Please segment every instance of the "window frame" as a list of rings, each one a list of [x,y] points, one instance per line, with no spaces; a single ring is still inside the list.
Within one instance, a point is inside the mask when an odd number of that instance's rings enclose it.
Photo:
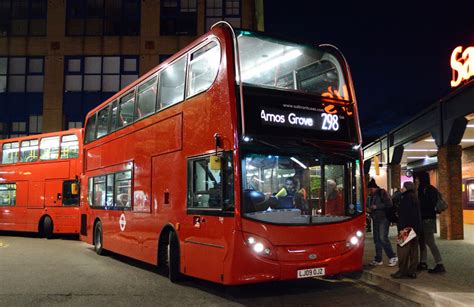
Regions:
[[[220,66],[222,62],[222,47],[219,41],[216,37],[211,37],[210,39],[200,44],[188,52],[188,56],[186,65],[185,86],[185,96],[184,100],[191,98],[207,91],[214,85],[216,81],[220,71]],[[215,75],[211,83],[205,88],[190,95],[189,96],[190,76],[190,66],[192,61],[191,58],[193,54],[197,52],[201,49],[213,43],[214,41],[219,49],[219,58],[218,67]]]
[[[90,208],[95,209],[108,210],[129,211],[133,211],[134,205],[134,174],[133,169],[127,169],[123,170],[117,171],[94,176],[90,176],[88,179],[88,196],[89,198],[88,203]],[[117,174],[130,172],[130,179],[120,180],[118,181],[130,181],[130,206],[117,206],[116,198],[117,196],[116,190],[117,186]],[[100,206],[95,204],[96,188],[96,179],[102,177],[106,177],[104,182],[105,186],[105,206]],[[111,206],[107,205],[108,193],[109,184],[110,176],[112,176],[112,200],[113,202]]]
[[[55,135],[51,136],[40,138],[39,143],[39,160],[42,161],[49,161],[58,160],[60,159],[61,149],[61,137],[58,135]],[[42,145],[41,147],[43,141],[49,139],[53,139],[56,138],[58,139],[58,143],[57,150],[58,150],[56,158],[51,158],[43,159],[42,156],[42,150],[43,152]],[[50,149],[55,147],[49,147],[49,149]]]
[[[232,157],[232,151],[221,152],[191,157],[187,159],[187,190],[186,213],[189,215],[193,215],[200,214],[198,215],[218,216],[233,217],[235,210],[235,204],[234,181],[233,175],[234,165]],[[195,171],[194,166],[197,161],[205,161],[209,162],[211,156],[217,156],[221,159],[221,168],[219,172],[220,176],[220,206],[215,208],[209,207],[193,207],[193,201],[196,193],[195,188]],[[232,193],[232,206],[229,206],[229,210],[224,208],[224,198],[227,188],[224,183],[226,183],[228,179],[225,170],[225,165],[227,162],[231,162],[232,177],[230,182],[232,187],[229,192]]]
[[[40,15],[34,14],[33,10],[33,6],[32,4],[33,0],[27,0],[27,10],[25,19],[19,18],[13,18],[13,4],[14,0],[10,0],[9,3],[8,16],[6,33],[2,34],[0,32],[0,36],[11,37],[43,37],[47,36],[47,16],[48,18],[47,0],[42,0],[44,7],[44,12]],[[13,26],[12,23],[15,20],[27,20],[27,25],[26,34],[13,34],[12,31]],[[44,20],[44,32],[40,34],[32,34],[32,22],[37,20]]]
[[[164,7],[165,1],[160,1],[160,36],[196,36],[198,32],[198,17],[199,4],[197,0],[195,0],[195,11],[191,11],[181,12],[181,0],[175,0],[176,4],[176,11],[172,14],[170,13],[165,15],[163,12],[165,11]],[[184,14],[188,14],[190,13],[194,13],[194,28],[187,32],[181,32],[177,31],[179,22],[182,22],[185,16]],[[162,23],[172,19],[174,22],[174,33],[163,32],[164,27]]]
[[[16,201],[17,197],[17,186],[16,182],[8,182],[4,183],[0,183],[0,186],[7,186],[6,190],[2,190],[2,191],[6,191],[12,193],[9,191],[14,191],[14,198],[12,202],[11,195],[9,195],[10,199],[10,202],[7,204],[2,204],[0,201],[0,208],[9,207],[13,207],[17,205]],[[12,188],[8,186],[10,186],[15,186]]]
[[[40,156],[40,149],[39,144],[40,146],[40,140],[38,139],[29,139],[27,140],[22,140],[20,143],[20,154],[19,161],[17,162],[24,163],[30,163],[38,161]],[[27,157],[25,161],[23,161],[23,160],[21,151],[23,143],[29,142],[31,145],[31,141],[35,141],[37,142],[36,149],[36,159],[30,161],[26,161],[29,159]],[[32,147],[30,144],[29,147]]]
[[[45,62],[45,56],[0,56],[1,59],[6,59],[6,66],[5,73],[0,74],[0,77],[4,77],[6,81],[5,86],[5,91],[0,93],[9,94],[7,93],[20,94],[27,94],[44,93]],[[31,79],[29,78],[37,76],[42,77],[42,85],[41,90],[37,91],[33,90],[28,90],[28,81]],[[22,72],[14,72],[10,69],[11,61],[14,59],[24,59],[24,68]],[[10,90],[11,77],[23,77],[23,85],[21,90]],[[40,72],[31,72],[30,61],[33,60],[42,60]]]
[[[107,15],[106,9],[107,9],[106,0],[102,2],[102,6],[98,15],[92,15],[88,14],[87,0],[66,0],[65,24],[65,31],[64,35],[72,37],[83,36],[89,37],[94,36],[100,36],[98,37],[107,36],[140,36],[141,30],[140,18],[141,14],[141,0],[126,0],[130,3],[134,1],[137,9],[135,17],[130,11],[123,6],[123,1],[120,1],[120,13],[117,17],[121,20],[132,20],[137,29],[135,34],[133,31],[125,31],[130,28],[125,28],[123,23],[121,23],[117,33],[113,32],[107,31],[106,20],[113,20],[112,16]],[[92,20],[100,20],[101,24],[102,24],[100,34],[88,33],[86,24]],[[78,20],[82,21],[82,30],[80,32],[72,34],[68,25],[70,20]],[[77,5],[78,2],[82,11],[78,16],[73,16],[72,11],[73,7],[73,3]]]

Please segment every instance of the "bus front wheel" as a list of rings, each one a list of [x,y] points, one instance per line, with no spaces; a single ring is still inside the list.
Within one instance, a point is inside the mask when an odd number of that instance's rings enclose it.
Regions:
[[[94,228],[94,248],[95,252],[99,255],[103,255],[104,254],[103,245],[103,240],[102,227],[101,222],[97,222]]]
[[[48,239],[51,239],[53,234],[53,223],[50,217],[46,215],[43,221],[43,232],[44,236]]]
[[[180,266],[180,260],[179,241],[177,235],[173,230],[169,234],[169,239],[167,247],[167,258],[168,258],[166,262],[168,266],[168,276],[171,282],[177,282],[181,279]]]

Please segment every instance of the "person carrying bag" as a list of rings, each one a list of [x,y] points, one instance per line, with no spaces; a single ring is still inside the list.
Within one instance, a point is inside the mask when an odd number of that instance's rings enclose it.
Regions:
[[[398,212],[399,220],[397,225],[399,233],[397,243],[397,249],[399,270],[395,273],[391,274],[391,278],[417,278],[416,272],[419,260],[418,247],[418,233],[421,232],[421,222],[420,203],[417,195],[416,194],[416,188],[414,182],[405,182],[401,191],[402,192]]]
[[[415,181],[418,185],[418,195],[420,204],[422,223],[422,231],[419,236],[420,252],[421,254],[418,269],[420,271],[428,269],[427,260],[428,255],[427,250],[427,246],[428,246],[434,258],[436,264],[433,268],[428,270],[428,273],[442,273],[446,272],[439,249],[435,241],[434,235],[437,231],[436,221],[437,205],[443,198],[439,199],[440,194],[436,188],[430,184],[430,179],[428,173],[424,172],[416,173]]]

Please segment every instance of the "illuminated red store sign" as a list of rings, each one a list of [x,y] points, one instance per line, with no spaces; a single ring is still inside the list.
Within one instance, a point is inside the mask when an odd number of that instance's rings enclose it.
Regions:
[[[451,56],[451,60],[450,62],[452,70],[453,78],[451,82],[451,87],[455,87],[459,85],[463,81],[470,79],[474,74],[474,47],[468,47],[463,52],[463,46],[457,46],[454,50]]]

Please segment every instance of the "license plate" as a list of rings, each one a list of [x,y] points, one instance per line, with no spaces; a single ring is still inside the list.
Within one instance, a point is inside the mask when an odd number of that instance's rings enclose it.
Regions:
[[[319,268],[314,268],[299,270],[297,272],[297,278],[306,278],[320,276],[324,276],[325,274],[325,268],[323,267]]]

